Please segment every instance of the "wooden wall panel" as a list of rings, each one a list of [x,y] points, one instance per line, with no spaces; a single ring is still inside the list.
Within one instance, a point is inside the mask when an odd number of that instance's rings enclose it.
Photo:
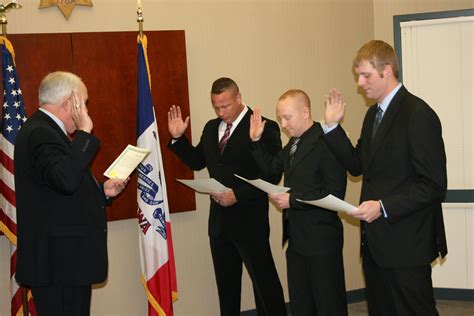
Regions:
[[[26,107],[26,112],[29,117],[38,107],[38,89],[41,79],[49,72],[60,70],[74,72],[72,55],[71,38],[70,34],[15,34],[7,36],[14,48],[16,65],[23,96]]]
[[[18,71],[27,106],[27,112],[30,116],[37,108],[37,93],[40,80],[49,72],[57,70],[65,70],[74,72],[82,78],[88,88],[89,98],[88,108],[94,123],[94,134],[101,139],[101,147],[94,161],[92,168],[98,180],[105,180],[103,173],[108,166],[128,144],[136,144],[137,58],[137,32],[101,32],[97,33],[46,34],[11,35],[10,39],[15,49]],[[171,213],[195,210],[195,197],[193,191],[176,182],[176,178],[193,178],[193,174],[166,146],[169,140],[169,134],[167,128],[167,111],[172,104],[179,104],[184,111],[184,115],[189,115],[189,99],[188,95],[186,53],[184,31],[152,31],[146,33],[148,40],[148,55],[152,85],[152,92],[158,126]],[[108,220],[117,220],[135,217],[137,208],[136,197],[136,176],[134,172],[127,188],[113,203],[108,209]],[[191,139],[189,127],[186,135]]]

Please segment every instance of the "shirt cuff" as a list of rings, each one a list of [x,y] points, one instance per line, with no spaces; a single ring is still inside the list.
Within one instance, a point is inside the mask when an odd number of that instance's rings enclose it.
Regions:
[[[325,134],[329,133],[330,132],[336,128],[339,124],[337,123],[333,126],[329,127],[325,124],[321,124],[321,126]]]
[[[388,218],[388,216],[386,212],[383,204],[381,200],[379,200],[379,201],[383,215],[385,218]]]

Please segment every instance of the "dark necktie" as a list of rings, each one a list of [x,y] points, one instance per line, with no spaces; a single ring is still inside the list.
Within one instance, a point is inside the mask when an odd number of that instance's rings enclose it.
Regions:
[[[290,165],[292,164],[297,148],[301,138],[297,137],[293,139],[290,149],[289,156],[289,161]]]
[[[375,118],[373,126],[373,131],[372,140],[374,139],[378,128],[382,120],[383,116],[383,110],[379,107],[381,106],[377,106],[377,109]]]
[[[224,134],[219,142],[219,150],[221,154],[222,154],[230,137],[230,132],[232,127],[232,123],[228,123],[225,130]]]

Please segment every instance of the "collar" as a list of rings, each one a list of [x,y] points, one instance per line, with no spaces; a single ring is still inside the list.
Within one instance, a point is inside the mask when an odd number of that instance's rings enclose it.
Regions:
[[[313,121],[311,126],[302,134],[298,137],[294,137],[294,138],[298,138],[300,139],[300,143],[298,144],[302,144],[301,143],[312,131],[316,126],[317,124]]]
[[[402,86],[401,82],[400,84],[399,82],[398,85],[381,101],[383,102],[378,103],[378,105],[383,111],[383,113],[385,113],[390,103],[395,95],[399,90]]]
[[[236,129],[235,128],[240,122],[248,111],[248,107],[244,104],[243,103],[244,107],[243,109],[238,116],[232,123],[232,130]],[[221,121],[219,125],[219,129],[225,129],[227,125],[228,124],[221,120]]]
[[[40,107],[39,110],[41,111],[50,117],[61,129],[65,134],[66,135],[68,135],[64,124],[59,118],[50,112],[45,109]]]

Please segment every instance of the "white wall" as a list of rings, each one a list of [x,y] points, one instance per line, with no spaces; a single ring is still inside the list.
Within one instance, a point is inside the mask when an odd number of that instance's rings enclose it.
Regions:
[[[313,102],[313,117],[317,120],[322,119],[322,102],[325,94],[331,87],[337,87],[344,93],[348,104],[344,125],[354,142],[357,138],[366,109],[364,99],[358,94],[351,68],[352,56],[361,45],[374,37],[374,32],[387,36],[390,42],[393,35],[382,32],[378,15],[393,7],[389,1],[355,0],[239,0],[143,0],[145,30],[185,29],[186,38],[192,134],[196,143],[206,121],[214,115],[210,105],[208,91],[213,80],[223,75],[230,76],[238,82],[245,102],[252,106],[260,105],[265,116],[274,117],[276,99],[288,88],[300,88],[307,91]],[[197,195],[197,211],[171,215],[172,221],[180,300],[175,305],[176,315],[218,315],[218,305],[207,234],[208,201],[205,197]],[[65,20],[57,8],[38,9],[38,0],[25,0],[23,9],[9,13],[9,33],[40,33],[114,31],[137,31],[135,0],[93,0],[94,8],[76,6],[69,21]],[[146,315],[145,298],[138,278],[139,270],[136,227],[134,219],[109,223],[109,248],[110,272],[107,284],[93,292],[92,315]],[[363,288],[363,283],[359,261],[359,238],[357,222],[344,220],[346,285],[348,290]],[[9,267],[9,250],[5,238],[0,238],[0,315],[9,315],[8,281]],[[271,208],[271,242],[278,271],[286,289],[285,257],[280,247],[281,225],[280,213]],[[242,300],[242,310],[255,308],[249,279],[245,276]],[[357,205],[360,185],[351,181],[348,186],[347,200]],[[195,177],[207,177],[207,171],[197,172]],[[459,0],[451,2],[460,6],[468,1]],[[427,5],[433,0],[416,1]],[[287,143],[287,137],[283,136],[283,142]]]
[[[349,109],[350,121],[345,125],[355,138],[358,133],[365,108],[362,100],[357,94],[351,70],[351,56],[361,44],[373,37],[372,1],[367,0],[354,2],[338,1],[276,1],[254,0],[231,1],[219,0],[196,0],[150,1],[143,0],[145,30],[185,29],[186,37],[192,132],[194,142],[198,140],[203,126],[207,120],[215,115],[210,104],[208,91],[213,80],[224,75],[234,78],[240,86],[244,101],[251,106],[259,105],[267,116],[274,117],[276,99],[287,89],[295,87],[305,89],[313,100],[313,116],[318,120],[322,118],[322,103],[324,95],[330,88],[337,87],[346,91],[348,102],[355,105]],[[206,197],[197,195],[197,211],[171,215],[180,300],[175,305],[176,315],[218,315],[218,303],[207,234],[208,201]],[[109,248],[110,272],[107,285],[93,291],[92,315],[146,315],[145,296],[139,282],[139,268],[135,219],[109,223]],[[119,1],[93,0],[94,8],[76,6],[68,22],[55,7],[39,10],[37,0],[23,1],[24,8],[9,14],[9,33],[41,33],[111,31],[137,31],[135,1]],[[347,289],[355,289],[363,287],[358,255],[358,226],[346,223],[345,257]],[[281,235],[281,215],[272,207],[270,216],[271,224],[271,242],[278,271],[286,290],[285,257],[280,247]],[[0,244],[0,315],[7,315],[9,306],[7,290],[9,259],[7,244],[2,237]],[[255,308],[249,279],[245,275],[242,298],[242,310]],[[358,184],[350,186],[348,197],[355,204],[359,194]],[[197,172],[195,177],[207,177],[207,171]],[[283,142],[287,143],[287,137],[283,135]],[[158,62],[149,56],[151,62]]]

